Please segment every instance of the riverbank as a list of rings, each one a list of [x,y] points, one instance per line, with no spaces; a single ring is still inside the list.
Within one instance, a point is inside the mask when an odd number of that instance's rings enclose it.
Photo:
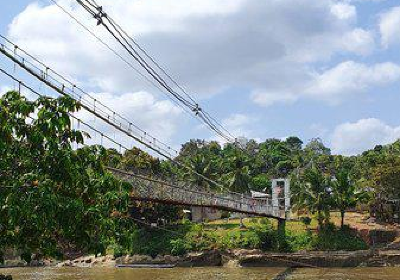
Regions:
[[[70,260],[62,262],[50,261],[34,261],[28,265],[23,261],[11,263],[10,267],[42,266],[57,267],[67,267],[88,268],[99,267],[112,268],[120,265],[124,266],[128,266],[132,265],[137,267],[141,265],[145,266],[156,267],[164,265],[171,267],[275,267],[309,267],[313,268],[328,267],[334,268],[353,267],[400,267],[400,250],[371,250],[349,251],[317,251],[290,253],[263,252],[259,250],[243,250],[236,250],[222,251],[214,250],[199,252],[189,253],[182,256],[161,255],[153,257],[146,255],[127,255],[116,258],[111,255],[96,257],[94,255],[81,257],[74,260]]]
[[[238,220],[216,221],[204,224],[184,224],[179,227],[183,237],[177,237],[168,231],[158,231],[151,229],[144,229],[138,233],[143,233],[135,242],[133,253],[129,254],[117,248],[110,248],[105,256],[97,257],[90,255],[57,263],[54,259],[37,260],[36,256],[32,255],[33,260],[28,264],[14,251],[13,260],[5,260],[5,267],[84,267],[144,266],[177,267],[323,267],[369,267],[400,266],[400,240],[395,239],[399,231],[395,228],[388,228],[368,222],[368,228],[361,230],[357,227],[363,226],[364,219],[352,214],[352,229],[340,230],[333,225],[330,230],[318,231],[316,225],[312,224],[307,227],[299,221],[293,220],[288,222],[285,239],[281,239],[276,230],[276,225],[265,219],[245,219],[245,228],[240,227]],[[377,243],[381,249],[376,249]]]

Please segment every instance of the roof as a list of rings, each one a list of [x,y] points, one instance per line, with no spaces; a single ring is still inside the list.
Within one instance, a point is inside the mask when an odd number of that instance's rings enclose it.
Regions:
[[[252,198],[269,198],[270,196],[269,194],[255,191],[250,191],[252,196]]]

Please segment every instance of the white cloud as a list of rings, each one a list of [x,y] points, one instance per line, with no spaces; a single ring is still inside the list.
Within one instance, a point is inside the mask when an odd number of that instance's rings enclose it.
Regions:
[[[400,81],[400,66],[390,62],[380,63],[369,65],[352,61],[344,61],[335,66],[320,73],[314,73],[308,77],[303,83],[290,87],[290,91],[284,90],[279,90],[272,92],[254,92],[251,97],[253,101],[262,106],[269,106],[275,103],[292,103],[296,101],[300,98],[308,98],[322,100],[332,104],[336,104],[341,102],[349,96],[367,91],[374,87],[383,86]]]
[[[345,96],[364,91],[374,86],[385,85],[400,80],[400,66],[389,62],[372,65],[368,65],[351,61],[350,61],[340,63],[340,64],[320,74],[316,75],[314,80],[305,92],[308,95],[327,100],[331,102],[338,102]]]
[[[276,103],[292,103],[296,101],[299,97],[300,96],[289,92],[283,92],[277,91],[275,92],[253,92],[251,96],[252,100],[256,103],[263,106],[270,106]]]
[[[175,106],[169,101],[156,100],[153,95],[146,92],[138,92],[134,93],[128,93],[117,96],[110,93],[92,93],[91,95],[97,100],[110,107],[117,112],[128,119],[133,121],[133,123],[151,134],[160,140],[169,142],[178,128],[178,124],[185,121],[182,117],[182,113],[181,109]],[[84,120],[93,124],[102,131],[111,135],[115,133],[115,129],[101,122],[97,119],[96,124],[93,116],[87,112],[82,110],[78,115]],[[123,143],[132,144],[128,142],[125,142],[126,138],[121,135],[119,141],[124,141]]]
[[[18,83],[16,82],[14,83],[3,85],[0,86],[0,96],[4,95],[5,94],[10,91],[18,91],[19,89]],[[29,90],[22,86],[21,89],[21,94],[29,100],[35,100],[39,97],[37,95],[33,93]]]
[[[357,14],[356,7],[347,3],[341,2],[343,3],[338,3],[331,6],[331,11],[337,18],[342,19],[348,20],[349,19],[355,19]]]
[[[386,48],[392,45],[395,45],[400,44],[400,6],[393,8],[387,12],[382,14],[380,18],[379,27],[381,35],[381,39],[382,45]]]
[[[161,1],[155,0],[139,1],[113,0],[111,6],[109,1],[98,1],[99,5],[103,5],[111,15],[112,14],[119,22],[130,23],[125,25],[128,31],[137,35],[141,35],[149,33],[168,32],[166,33],[183,31],[189,27],[184,24],[192,18],[198,18],[214,16],[222,17],[229,14],[236,13],[245,1],[243,0],[221,0],[217,2],[213,0],[184,0],[186,1],[176,0]]]
[[[112,3],[105,1],[100,2],[109,13],[134,37],[191,92],[196,93],[196,97],[208,96],[233,87],[246,87],[256,92],[255,102],[270,103],[263,100],[262,93],[278,92],[280,97],[275,97],[277,102],[283,98],[286,102],[294,99],[290,92],[295,90],[311,77],[308,63],[325,61],[337,53],[368,54],[373,48],[373,39],[370,32],[357,28],[355,18],[357,14],[355,7],[349,4],[332,1],[298,0],[263,1],[255,0],[222,0],[217,3],[213,0],[198,1],[166,0],[161,2],[157,0],[139,1],[117,0]],[[44,59],[53,66],[81,81],[90,81],[104,92],[133,92],[141,90],[155,91],[135,73],[101,46],[90,36],[53,5],[47,6],[32,4],[16,17],[9,27],[9,35],[21,46],[26,48],[34,54]],[[62,1],[63,5],[74,11],[74,15],[91,26],[99,36],[116,47],[114,40],[107,35],[102,28],[95,26],[95,21],[88,16],[86,12],[71,1]]]
[[[344,49],[345,49],[350,52],[356,53],[360,55],[366,55],[371,54],[375,46],[375,41],[372,32],[359,28],[357,28],[344,34],[342,42]]]
[[[345,0],[342,2],[349,3],[354,3],[354,4],[358,3],[362,3],[375,2],[375,3],[389,1],[387,0]]]
[[[222,121],[223,126],[226,126],[232,128],[240,128],[247,125],[248,124],[252,121],[252,118],[243,114],[234,114],[227,118]]]
[[[353,155],[358,154],[368,149],[372,149],[376,145],[380,144],[382,145],[392,143],[400,137],[400,126],[394,127],[388,125],[376,118],[369,118],[367,119],[362,119],[354,123],[344,123],[336,127],[333,133],[331,141],[332,141],[332,149],[335,154]]]
[[[252,128],[257,119],[256,117],[238,113],[235,113],[226,118],[221,121],[222,126],[230,132],[232,136],[238,139],[246,138],[247,139],[257,139],[254,134]],[[217,136],[210,139],[215,140],[223,144],[226,143],[226,139],[222,139],[224,138]]]
[[[13,89],[14,88],[8,85],[1,85],[0,88],[0,94],[2,95]]]

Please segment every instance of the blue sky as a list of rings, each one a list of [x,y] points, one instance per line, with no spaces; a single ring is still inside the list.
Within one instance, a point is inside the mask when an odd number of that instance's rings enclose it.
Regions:
[[[400,138],[400,120],[398,116],[398,107],[400,103],[400,2],[395,0],[359,0],[355,1],[319,0],[274,0],[270,1],[246,0],[166,0],[162,2],[155,0],[103,0],[99,2],[201,103],[204,108],[217,118],[235,135],[264,140],[271,137],[280,138],[295,135],[306,141],[319,136],[335,153],[354,154],[378,144],[385,144]],[[13,0],[1,4],[0,31],[59,71],[71,78],[147,130],[175,146],[191,138],[216,139],[214,135],[177,108],[164,95],[148,85],[136,74],[98,44],[90,36],[47,0],[39,1]],[[64,6],[108,42],[114,43],[72,0],[61,0],[60,4]],[[9,80],[0,76],[0,87],[4,88],[12,86]],[[1,57],[0,66],[11,71],[13,66]],[[17,72],[39,89],[43,89],[42,85]]]

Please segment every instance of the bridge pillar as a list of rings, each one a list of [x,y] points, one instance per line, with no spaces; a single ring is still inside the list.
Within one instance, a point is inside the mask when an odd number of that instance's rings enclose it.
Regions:
[[[272,182],[272,197],[273,215],[280,217],[282,217],[282,215],[281,211],[283,211],[285,216],[285,218],[289,218],[291,205],[290,179],[285,179],[282,178],[278,179],[273,179]]]

